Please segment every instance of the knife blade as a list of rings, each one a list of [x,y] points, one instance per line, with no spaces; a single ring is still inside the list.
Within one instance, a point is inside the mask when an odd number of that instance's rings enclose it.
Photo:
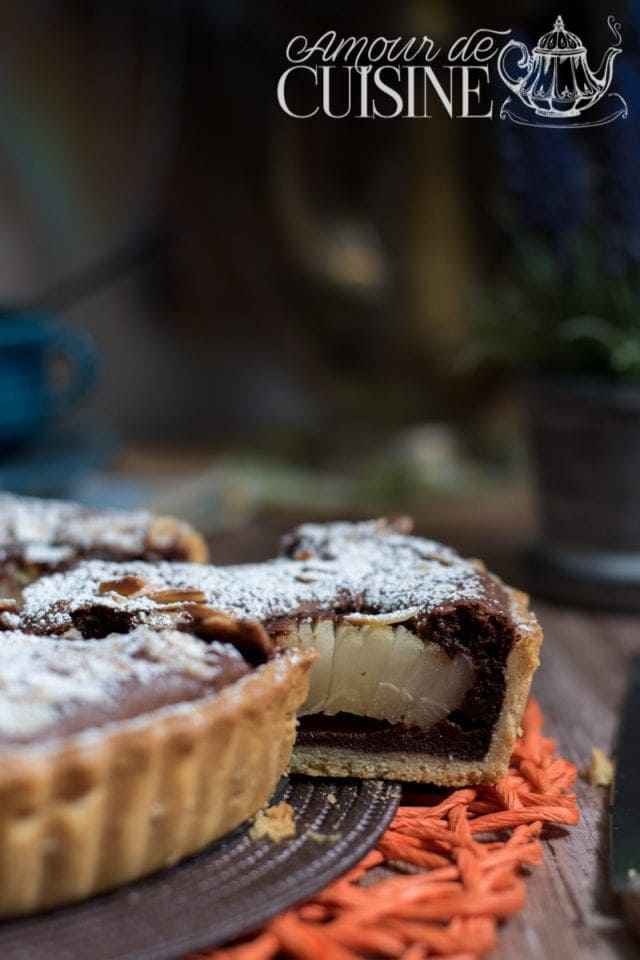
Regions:
[[[621,713],[617,744],[614,781],[610,814],[610,867],[612,888],[619,897],[625,918],[636,933],[640,936],[640,656],[632,661],[629,685]]]

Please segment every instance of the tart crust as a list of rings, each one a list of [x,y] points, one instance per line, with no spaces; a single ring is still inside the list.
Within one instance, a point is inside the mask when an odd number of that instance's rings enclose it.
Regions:
[[[39,747],[11,748],[0,756],[0,915],[30,914],[89,897],[173,864],[229,832],[253,815],[266,803],[287,766],[296,730],[296,712],[306,696],[312,657],[295,652],[278,656],[216,695],[158,710],[131,720],[116,722]]]
[[[483,759],[470,761],[447,757],[396,751],[388,754],[370,753],[345,748],[295,745],[290,770],[294,773],[316,776],[357,777],[431,783],[441,786],[462,786],[478,783],[495,783],[506,774],[534,673],[539,663],[539,653],[543,638],[542,629],[529,608],[529,596],[524,593],[505,586],[515,627],[515,642],[508,656],[505,669],[506,689],[500,716],[495,726],[488,752]]]

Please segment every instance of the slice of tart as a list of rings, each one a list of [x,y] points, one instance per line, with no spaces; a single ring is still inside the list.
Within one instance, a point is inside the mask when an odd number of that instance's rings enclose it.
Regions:
[[[232,830],[253,815],[267,802],[288,764],[296,726],[296,711],[306,697],[311,656],[301,651],[275,649],[259,667],[248,663],[231,643],[205,643],[183,632],[155,632],[144,626],[127,635],[89,641],[6,632],[0,645],[0,915],[30,913],[85,898],[172,864]]]
[[[81,637],[129,631],[142,623],[158,628],[174,627],[214,640],[233,623],[234,642],[249,660],[259,659],[266,636],[285,646],[313,650],[319,657],[312,670],[309,695],[302,712],[292,769],[301,773],[410,780],[449,785],[495,781],[506,772],[543,638],[525,595],[507,587],[478,561],[464,560],[452,550],[434,542],[409,535],[407,520],[305,525],[286,538],[283,555],[267,563],[225,567],[164,564],[87,562],[66,574],[52,575],[27,588],[21,615],[3,614],[0,623],[42,633],[75,631]]]
[[[205,562],[209,555],[202,537],[188,524],[169,516],[158,516],[146,511],[121,511],[90,509],[75,503],[19,496],[2,492],[0,496],[0,596],[19,597],[23,586],[45,574],[67,569],[86,558],[99,558],[120,561],[133,559]]]

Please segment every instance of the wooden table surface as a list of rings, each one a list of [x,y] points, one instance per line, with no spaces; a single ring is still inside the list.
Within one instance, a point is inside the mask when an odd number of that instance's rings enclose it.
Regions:
[[[629,960],[640,957],[640,945],[625,928],[607,887],[609,789],[591,787],[581,778],[577,785],[581,816],[578,827],[547,831],[544,861],[528,878],[528,902],[526,908],[503,925],[495,960]],[[611,753],[615,739],[618,711],[624,692],[630,656],[640,652],[640,617],[551,605],[534,599],[533,604],[545,631],[541,666],[535,678],[533,691],[545,711],[547,734],[556,738],[561,752],[581,769],[588,764],[594,745]],[[495,571],[518,586],[523,585],[517,562],[518,551],[531,535],[531,514],[527,502],[519,511],[508,510],[512,519],[506,523],[498,506],[495,510],[434,510],[418,523],[419,531],[455,545],[466,555],[481,555]],[[250,530],[220,535],[212,543],[214,557],[219,563],[271,557],[279,534],[293,525],[292,518],[280,518],[252,525]]]
[[[582,822],[576,827],[556,831],[546,839],[543,864],[534,870],[528,881],[528,903],[524,910],[504,924],[496,960],[608,960],[624,960],[640,957],[640,947],[621,921],[607,886],[608,854],[608,789],[591,787],[580,778],[577,787]],[[533,604],[545,631],[541,666],[535,677],[533,691],[542,705],[547,720],[546,732],[557,739],[561,753],[582,768],[588,763],[593,745],[611,752],[615,739],[618,710],[625,687],[629,658],[640,651],[640,620],[635,617],[581,611],[538,603]]]

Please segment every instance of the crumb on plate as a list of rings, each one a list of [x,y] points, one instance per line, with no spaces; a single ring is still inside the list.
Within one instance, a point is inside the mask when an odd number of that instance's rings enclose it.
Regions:
[[[256,840],[267,838],[276,843],[295,836],[296,832],[293,807],[284,801],[263,809],[259,811],[249,832],[251,839]]]

